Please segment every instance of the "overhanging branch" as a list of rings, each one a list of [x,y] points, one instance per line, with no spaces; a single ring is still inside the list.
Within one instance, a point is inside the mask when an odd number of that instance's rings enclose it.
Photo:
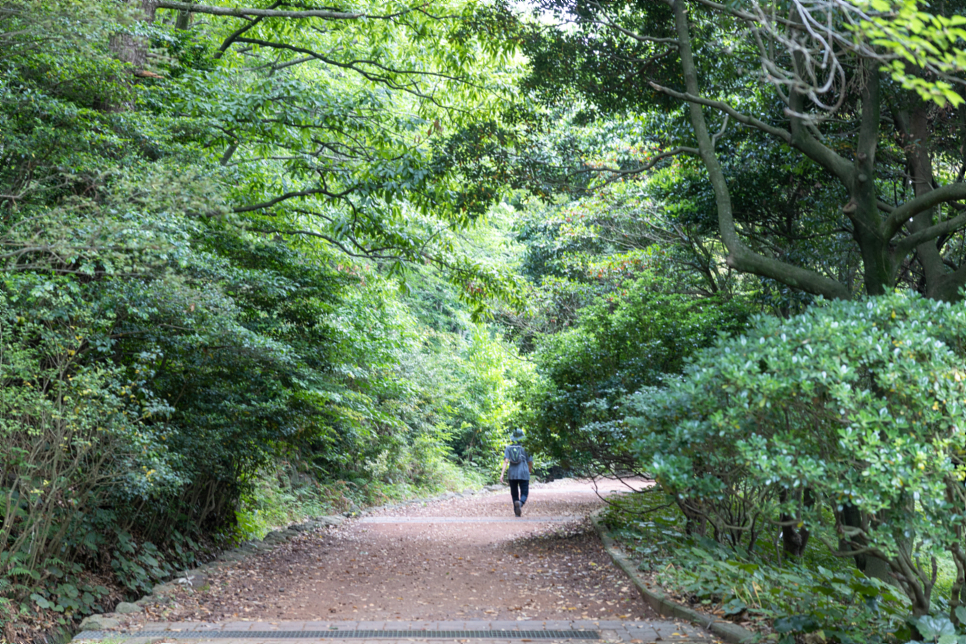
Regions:
[[[954,183],[939,187],[902,204],[894,209],[886,221],[884,227],[884,235],[887,240],[893,238],[904,224],[921,212],[928,210],[942,203],[962,200],[966,199],[966,183]]]
[[[657,91],[664,93],[672,97],[688,102],[715,108],[743,124],[754,127],[780,139],[787,143],[792,143],[792,136],[790,132],[782,128],[772,126],[758,119],[740,112],[725,102],[710,99],[685,92],[680,92],[653,82],[649,82],[650,86]]]
[[[329,10],[316,10],[312,9],[298,10],[265,9],[250,7],[221,7],[169,0],[161,0],[156,4],[156,8],[167,9],[225,17],[250,18],[288,18],[292,19],[315,18],[320,18],[332,20],[356,20],[362,18],[388,20],[400,17],[417,9],[409,8],[395,13],[383,15],[368,14],[361,12],[344,12]]]
[[[966,226],[966,212],[953,218],[918,231],[902,239],[897,246],[897,250],[898,256],[902,257],[913,250],[915,247],[924,242],[957,230]]]

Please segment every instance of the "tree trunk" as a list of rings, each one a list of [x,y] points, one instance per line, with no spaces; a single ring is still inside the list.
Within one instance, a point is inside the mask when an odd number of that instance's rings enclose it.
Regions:
[[[845,210],[853,224],[853,237],[859,247],[863,263],[865,287],[867,295],[882,295],[894,286],[894,273],[888,240],[884,238],[875,179],[877,146],[880,132],[880,81],[878,64],[865,60],[860,72],[862,81],[861,90],[861,118],[854,159],[854,170],[849,185],[845,185],[850,195],[850,201]]]
[[[779,519],[782,525],[781,535],[784,552],[795,557],[803,557],[810,535],[809,530],[803,526],[799,527],[795,524],[800,517],[784,513],[780,513]],[[814,503],[814,498],[809,490],[805,489],[803,501],[806,507],[811,507]],[[780,503],[785,503],[788,499],[788,490],[782,490],[779,494]]]
[[[892,574],[888,562],[872,555],[864,553],[860,553],[853,556],[856,567],[867,576],[895,585],[896,581]],[[844,526],[867,530],[867,521],[858,508],[850,504],[846,504],[840,515],[840,520]],[[850,540],[842,539],[839,543],[839,549],[844,552],[854,550],[853,545],[861,547],[867,544],[863,537]]]
[[[190,25],[192,15],[190,11],[181,10],[178,14],[175,25],[176,29],[181,30],[187,30]]]
[[[118,33],[110,38],[110,49],[118,59],[132,65],[139,71],[144,69],[147,65],[147,59],[149,44],[145,38],[137,37],[123,33]],[[142,14],[138,19],[144,22],[150,23],[154,22],[156,8],[159,0],[141,0],[140,5]]]
[[[142,75],[147,65],[149,43],[146,38],[132,36],[126,33],[116,33],[110,38],[109,45],[110,49],[116,58],[123,62],[131,64],[134,68],[132,71],[135,76]],[[141,21],[150,23],[154,21],[155,12],[158,0],[140,0],[141,16],[137,17]],[[112,112],[119,112],[134,109],[134,100],[132,96],[126,100],[120,100],[101,105],[100,109]],[[119,85],[131,87],[131,79],[118,79]]]

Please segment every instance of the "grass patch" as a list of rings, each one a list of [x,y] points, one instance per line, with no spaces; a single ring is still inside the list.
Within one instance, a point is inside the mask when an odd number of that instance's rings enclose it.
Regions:
[[[359,511],[365,508],[429,496],[445,492],[481,488],[487,481],[487,477],[474,469],[461,467],[447,459],[435,458],[421,464],[418,477],[390,481],[359,476],[342,478],[329,481],[319,481],[288,463],[278,464],[274,470],[262,472],[253,485],[250,493],[243,496],[240,508],[236,511],[237,525],[234,538],[239,541],[261,538],[274,529],[303,521],[310,517]]]

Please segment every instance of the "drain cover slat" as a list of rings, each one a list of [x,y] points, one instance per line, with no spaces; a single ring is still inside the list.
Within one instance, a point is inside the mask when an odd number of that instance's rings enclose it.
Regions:
[[[264,631],[221,631],[217,630],[147,631],[140,631],[123,634],[115,632],[89,631],[79,634],[75,639],[102,639],[106,637],[166,637],[176,639],[353,639],[562,639],[595,640],[601,639],[600,632],[595,630],[468,630],[464,631],[446,630],[330,630],[320,631],[280,630]]]

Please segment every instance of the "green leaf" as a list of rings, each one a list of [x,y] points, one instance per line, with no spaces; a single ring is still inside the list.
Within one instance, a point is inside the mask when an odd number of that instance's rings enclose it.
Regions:
[[[916,623],[918,629],[923,637],[929,640],[937,640],[944,636],[952,636],[953,640],[944,642],[941,644],[950,644],[955,641],[956,630],[954,624],[945,616],[935,616],[921,616]]]
[[[812,614],[802,614],[778,618],[774,621],[773,626],[775,632],[781,634],[804,633],[811,633],[819,629],[821,625]]]
[[[53,607],[53,604],[41,595],[35,593],[30,595],[30,598],[39,606],[43,609],[49,609]]]

